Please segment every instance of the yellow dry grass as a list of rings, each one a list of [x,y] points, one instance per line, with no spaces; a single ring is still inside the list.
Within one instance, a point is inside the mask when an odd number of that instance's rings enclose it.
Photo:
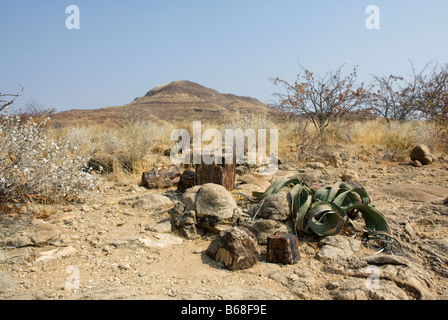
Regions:
[[[436,153],[446,151],[446,142],[439,137],[443,129],[432,123],[424,122],[392,122],[388,123],[380,119],[364,121],[336,121],[328,127],[324,137],[317,137],[315,128],[305,120],[275,122],[263,116],[245,116],[237,114],[232,119],[222,119],[218,122],[212,123],[202,123],[202,133],[209,129],[216,129],[222,132],[226,129],[266,129],[269,135],[269,129],[278,129],[279,135],[279,154],[282,161],[297,164],[304,146],[321,154],[326,150],[330,153],[335,152],[342,147],[356,152],[360,146],[377,148],[390,152],[392,160],[401,161],[415,144],[426,144]],[[111,178],[116,181],[123,179],[123,175],[130,174],[136,177],[156,166],[170,163],[170,158],[163,154],[176,144],[170,140],[171,132],[175,129],[188,129],[192,138],[193,123],[187,122],[165,123],[134,120],[121,125],[99,124],[92,124],[81,126],[70,126],[53,128],[52,133],[55,137],[69,140],[73,143],[79,143],[82,151],[93,154],[100,152],[114,154],[121,152],[129,154],[133,160],[130,171],[122,171],[118,163]],[[269,137],[267,146],[269,151]]]

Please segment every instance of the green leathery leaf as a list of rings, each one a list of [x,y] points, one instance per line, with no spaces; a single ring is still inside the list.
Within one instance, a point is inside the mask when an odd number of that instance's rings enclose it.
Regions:
[[[362,204],[367,205],[371,204],[370,203],[370,198],[365,190],[360,188],[355,188],[351,189],[352,192],[356,192],[360,197],[362,202]]]
[[[363,201],[360,195],[356,192],[352,190],[348,191],[346,191],[340,194],[336,197],[333,202],[337,205],[342,208],[347,207],[358,204],[363,204]]]
[[[253,191],[253,196],[258,199],[261,200],[273,194],[277,193],[287,185],[292,183],[295,184],[299,184],[303,182],[297,179],[282,179],[274,182],[268,187],[264,193],[254,192]]]
[[[323,187],[316,191],[315,194],[316,198],[320,201],[327,201],[328,197],[329,199],[330,188],[328,187]]]
[[[333,186],[329,187],[325,187],[320,189],[316,192],[316,197],[321,201],[325,201],[330,202],[334,200],[339,194],[344,192],[347,191],[352,190],[351,186],[344,182],[338,182],[333,185]]]
[[[303,221],[310,206],[312,202],[313,198],[313,192],[305,183],[301,183],[296,185],[291,189],[290,193],[292,201],[291,209],[295,218],[297,230],[304,231]]]
[[[368,230],[369,234],[373,234],[373,235],[377,232],[383,233],[383,232],[391,236],[393,235],[392,231],[386,219],[382,213],[376,209],[370,206],[366,205],[354,205],[345,209],[346,212],[356,210],[361,213],[364,219],[366,226],[367,231]]]
[[[347,220],[347,216],[343,210],[333,203],[329,202],[318,202],[314,204],[308,213],[310,217],[306,229],[311,229],[315,233],[320,236],[324,237],[338,234],[341,231]]]
[[[305,202],[300,204],[298,211],[297,209],[296,218],[296,225],[299,231],[305,231],[304,222],[304,220],[308,211],[308,210],[312,203],[312,195],[308,196]]]

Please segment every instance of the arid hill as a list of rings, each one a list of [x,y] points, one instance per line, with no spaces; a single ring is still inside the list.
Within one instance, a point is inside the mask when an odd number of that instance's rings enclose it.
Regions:
[[[116,122],[127,117],[133,117],[137,119],[158,120],[171,122],[180,121],[189,121],[198,120],[211,122],[229,118],[230,117],[234,118],[236,113],[264,115],[268,117],[275,117],[279,115],[279,112],[256,99],[248,97],[237,96],[232,94],[223,94],[193,82],[187,81],[176,81],[171,83],[159,86],[151,90],[144,96],[136,99],[132,102],[124,106],[110,107],[92,110],[71,110],[58,113],[53,118],[56,123],[95,123]]]

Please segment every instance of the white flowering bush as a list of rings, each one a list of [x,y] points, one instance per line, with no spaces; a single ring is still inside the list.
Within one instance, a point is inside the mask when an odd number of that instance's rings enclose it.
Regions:
[[[60,140],[54,141],[47,134],[45,128],[46,121],[39,123],[29,121],[22,123],[19,117],[1,116],[0,121],[0,204],[9,208],[28,201],[37,201],[47,203],[56,203],[64,201],[78,200],[94,194],[100,189],[101,181],[97,178],[86,168],[87,158],[79,152],[78,146],[72,145],[68,141]]]

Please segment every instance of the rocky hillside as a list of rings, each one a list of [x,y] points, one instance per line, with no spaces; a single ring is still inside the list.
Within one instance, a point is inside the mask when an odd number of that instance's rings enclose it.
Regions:
[[[266,115],[268,117],[276,117],[280,113],[254,98],[238,96],[231,94],[223,94],[193,82],[187,81],[176,81],[171,83],[159,86],[151,90],[145,95],[124,106],[110,107],[92,110],[75,110],[67,111],[56,114],[53,118],[56,122],[73,123],[89,123],[93,122],[102,123],[106,121],[115,121],[126,117],[131,116],[141,119],[159,120],[171,122],[176,121],[188,121],[199,120],[208,122],[231,118],[235,118],[235,113],[246,114]]]

